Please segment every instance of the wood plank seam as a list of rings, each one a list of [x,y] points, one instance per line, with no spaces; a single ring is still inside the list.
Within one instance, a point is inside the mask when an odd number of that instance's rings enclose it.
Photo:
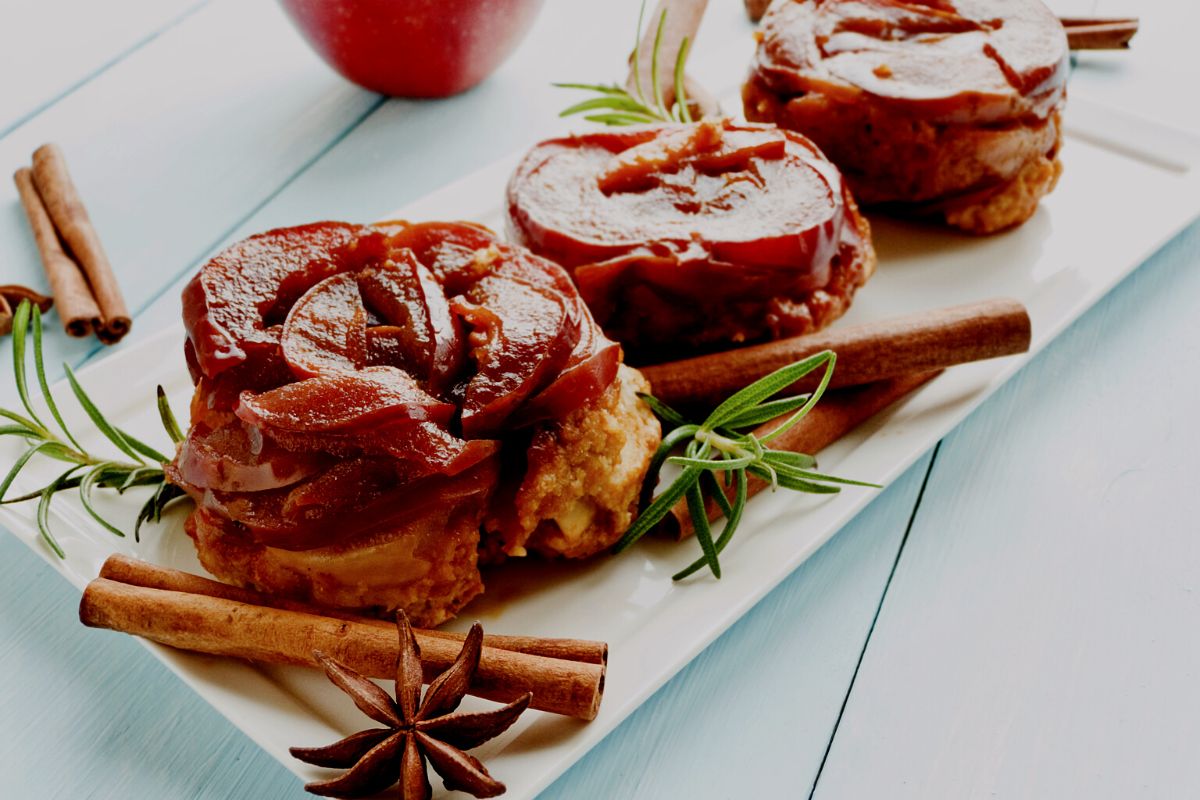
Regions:
[[[166,32],[175,28],[208,4],[212,0],[200,0],[162,26],[146,35],[99,65],[81,78],[50,97],[49,99],[20,115],[9,124],[0,129],[0,139],[4,138],[44,112],[51,108],[147,45]]]
[[[933,449],[931,457],[891,567],[881,593],[869,627],[832,728],[809,792],[807,796],[809,800],[813,800],[839,727],[857,678],[893,579],[915,521],[936,463],[943,440],[939,440]]]

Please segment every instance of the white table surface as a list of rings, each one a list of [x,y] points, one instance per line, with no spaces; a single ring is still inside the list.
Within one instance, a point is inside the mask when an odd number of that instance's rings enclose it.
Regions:
[[[1200,496],[1193,479],[1199,465],[1200,225],[1191,226],[1065,333],[790,578],[546,792],[545,798],[686,797],[947,798],[1200,797]],[[177,287],[217,246],[259,229],[321,218],[370,220],[560,128],[554,113],[569,100],[549,80],[610,80],[631,37],[638,0],[551,0],[522,48],[486,84],[460,97],[431,104],[383,99],[345,83],[312,56],[270,0],[5,0],[0,5],[0,166],[11,172],[43,141],[60,141],[137,315],[132,342],[178,319]],[[0,535],[0,798],[276,798],[304,796],[297,780],[208,707],[129,638],[83,634],[74,615],[79,595],[14,538]],[[1200,28],[1197,6],[1175,0],[1053,3],[1063,13],[1140,13],[1144,25],[1131,53],[1084,55],[1073,77],[1070,92],[1200,134],[1193,32]],[[0,281],[45,285],[11,184],[0,185]],[[701,81],[729,80],[705,73],[703,51],[751,34],[738,0],[713,0],[693,60]],[[81,363],[98,352],[55,331],[47,341],[48,361]]]

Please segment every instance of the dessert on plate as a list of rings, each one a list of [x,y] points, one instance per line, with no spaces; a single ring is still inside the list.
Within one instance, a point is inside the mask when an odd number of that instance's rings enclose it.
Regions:
[[[867,206],[885,204],[907,213],[937,218],[972,234],[988,234],[1021,224],[1034,213],[1041,198],[1053,189],[1060,174],[1061,121],[1069,63],[1068,43],[1061,22],[1038,0],[778,0],[766,11],[752,71],[742,90],[746,118],[775,124],[807,135],[840,167],[859,202]]]
[[[260,233],[232,246],[207,263],[184,291],[185,352],[195,385],[189,430],[167,474],[197,501],[186,525],[204,567],[222,580],[277,595],[345,609],[386,612],[403,609],[420,625],[446,621],[483,589],[478,564],[533,552],[579,558],[608,548],[633,519],[643,476],[660,437],[659,424],[635,393],[648,388],[639,373],[621,363],[621,349],[598,329],[565,271],[519,247],[507,246],[484,227],[463,223],[357,225],[326,222]]]
[[[771,126],[717,120],[607,130],[544,141],[527,153],[509,182],[507,196],[508,225],[512,239],[567,268],[604,333],[618,341],[640,362],[813,332],[841,316],[876,267],[869,229],[839,172],[806,137]]]

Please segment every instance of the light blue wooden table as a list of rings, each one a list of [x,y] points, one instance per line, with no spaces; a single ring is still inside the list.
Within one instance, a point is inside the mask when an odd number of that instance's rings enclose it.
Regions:
[[[545,797],[1105,798],[1200,796],[1200,494],[1195,487],[1200,454],[1200,226],[1194,226],[1157,254],[868,507],[864,513],[545,793]],[[566,99],[546,84],[553,79],[604,79],[618,66],[638,3],[551,0],[526,44],[489,82],[467,95],[438,103],[387,101],[343,83],[311,56],[269,0],[7,0],[0,8],[0,167],[12,171],[44,140],[62,142],[136,314],[134,341],[178,319],[177,287],[215,247],[255,230],[319,218],[371,219],[534,141]],[[298,781],[203,703],[129,638],[79,635],[76,592],[13,538],[0,535],[0,798],[294,798],[303,796]],[[1072,92],[1199,133],[1194,43],[1200,15],[1190,3],[1058,2],[1058,11],[1141,14],[1144,26],[1132,53],[1086,57],[1073,78]],[[11,186],[0,186],[0,280],[44,284]],[[713,0],[697,50],[750,34],[738,0]],[[49,361],[85,362],[97,349],[53,333]]]

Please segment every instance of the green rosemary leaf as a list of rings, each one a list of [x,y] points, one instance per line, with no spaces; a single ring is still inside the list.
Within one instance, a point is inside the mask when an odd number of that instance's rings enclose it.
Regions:
[[[125,439],[118,430],[111,425],[95,405],[79,383],[73,371],[68,365],[63,364],[68,381],[78,401],[98,430],[102,433],[122,452],[140,462],[144,463],[140,455]]]
[[[734,499],[731,512],[727,514],[727,523],[717,543],[717,552],[721,553],[728,544],[741,520],[748,498],[748,480],[746,470],[736,472],[736,486]]]
[[[135,520],[134,531],[134,538],[136,542],[140,542],[140,530],[143,523],[151,519],[154,515],[155,503],[158,493],[157,489],[154,494],[146,500],[139,512]]]
[[[0,416],[18,424],[36,433],[40,436],[43,435],[39,425],[32,420],[15,412],[6,409],[0,408]]]
[[[637,27],[635,31],[635,42],[632,57],[632,62],[635,86],[638,98],[645,104],[646,100],[641,82],[640,53],[641,33],[644,20],[646,2],[643,0],[640,5]]]
[[[640,400],[650,407],[653,412],[662,420],[675,426],[682,426],[688,424],[681,414],[652,395],[638,392],[637,395]]]
[[[627,90],[622,87],[617,85],[592,84],[582,83],[556,82],[551,85],[557,88],[583,90],[612,95],[624,95],[629,96]]]
[[[157,486],[165,482],[165,477],[162,470],[156,469],[145,468],[147,473],[135,477],[130,476],[115,485],[111,485],[102,481],[101,485],[116,489],[119,495],[130,488],[142,486]],[[139,468],[138,472],[144,471]]]
[[[785,465],[800,469],[809,469],[815,466],[817,462],[816,458],[811,455],[797,452],[775,450],[765,451],[765,460],[772,464],[779,465]]]
[[[666,462],[685,467],[690,467],[713,472],[720,472],[738,469],[742,469],[756,461],[752,453],[742,457],[732,458],[725,460],[716,460],[683,456],[672,456],[667,458]]]
[[[160,522],[163,511],[172,502],[185,494],[181,489],[164,481],[158,487],[142,508],[135,522],[135,541],[140,541],[140,530],[143,523],[147,521]]]
[[[763,402],[751,407],[740,413],[723,426],[732,429],[742,429],[756,426],[784,415],[804,405],[808,400],[808,395],[797,396],[780,398]]]
[[[766,435],[761,438],[764,443],[782,434],[801,420],[816,404],[820,400],[827,388],[831,380],[836,357],[830,351],[830,359],[826,365],[826,369],[818,386],[806,403],[794,412],[789,419]]]
[[[684,83],[684,71],[690,45],[689,37],[684,37],[681,42],[680,49],[677,56],[674,74],[674,83],[675,99],[673,109],[676,114],[676,119],[683,123],[689,123],[693,121],[687,99]]]
[[[164,474],[162,470],[147,466],[148,467],[140,467],[130,471],[124,478],[119,485],[115,487],[118,494],[122,494],[131,487],[139,485],[146,485],[147,482],[156,483],[164,479]]]
[[[94,507],[92,501],[92,492],[97,482],[104,473],[111,471],[118,466],[110,462],[105,462],[94,467],[85,474],[79,486],[79,494],[81,502],[86,512],[103,527],[115,535],[124,538],[124,532],[107,521]]]
[[[686,494],[688,511],[693,523],[693,531],[700,545],[706,561],[715,578],[720,579],[720,566],[711,529],[703,494],[697,481],[688,490]]]
[[[748,468],[749,472],[767,481],[772,482],[773,486],[814,494],[835,494],[841,491],[840,487],[827,485],[803,479],[789,474],[777,468],[773,468],[768,465],[755,465]]]
[[[0,426],[0,436],[13,435],[25,438],[42,438],[39,433],[23,425],[11,425],[7,426]]]
[[[715,548],[718,555],[722,552],[731,540],[741,520],[748,497],[748,482],[745,470],[739,470],[734,473],[737,484],[734,501],[731,505],[723,506],[726,519],[723,529],[715,544]],[[677,581],[685,579],[707,565],[707,558],[703,555],[690,565],[673,576],[673,580]],[[724,498],[724,492],[718,492],[718,496]]]
[[[833,352],[827,350],[776,370],[735,393],[719,405],[701,426],[709,430],[727,425],[729,421],[743,412],[760,403],[823,365],[828,365],[827,376],[831,374],[836,358]],[[814,393],[813,397],[819,400],[819,395]],[[811,398],[810,403],[815,404],[816,400]]]
[[[662,36],[668,11],[664,8],[659,20],[652,51],[651,70],[652,87],[656,108],[664,112],[664,116],[668,116],[666,112],[660,77],[658,69],[658,63]]]
[[[639,539],[665,517],[690,488],[698,481],[701,471],[694,468],[686,468],[678,478],[660,494],[653,501],[638,517],[614,547],[614,552],[621,552]]]
[[[57,460],[75,464],[85,465],[89,463],[89,458],[85,455],[76,451],[60,441],[54,440],[47,440],[40,452],[44,455]]]
[[[52,497],[62,488],[63,484],[82,466],[75,466],[60,475],[43,489],[41,493],[36,513],[36,524],[43,539],[46,543],[60,559],[65,559],[65,553],[54,537],[49,526],[49,511]]]
[[[711,472],[707,472],[701,476],[700,483],[705,490],[711,494],[713,498],[721,508],[723,516],[727,518],[732,514],[732,507],[726,494],[722,489],[720,484]],[[735,470],[727,473],[727,477],[732,478],[734,472],[741,472],[741,470]]]
[[[776,459],[777,451],[769,451],[766,457],[766,461],[774,466],[780,475],[787,475],[799,479],[811,481],[832,483],[873,488],[882,488],[880,485],[868,482],[859,481],[811,471],[803,468],[799,468]]]
[[[162,424],[173,444],[178,444],[183,441],[185,437],[170,407],[169,400],[163,387],[158,384],[157,389],[157,406]]]
[[[130,446],[141,455],[146,457],[159,464],[163,464],[172,460],[160,452],[156,449],[137,439],[126,431],[120,428],[115,429]]]
[[[600,97],[585,100],[568,107],[559,113],[560,118],[588,111],[602,109],[643,115],[648,122],[652,122],[656,119],[645,106],[630,96],[606,94]]]
[[[28,300],[22,300],[14,314],[12,331],[13,345],[13,360],[16,386],[19,398],[29,417],[32,422],[30,426],[43,433],[48,432],[47,427],[37,415],[31,403],[28,389],[25,362],[26,350],[25,341],[30,320],[32,305]]]
[[[23,495],[14,497],[7,497],[0,501],[0,505],[7,505],[20,503],[39,498],[44,490],[44,487]],[[68,479],[60,486],[59,492],[77,488],[83,478],[76,476]]]
[[[69,441],[77,451],[83,452],[84,448],[80,445],[66,425],[49,388],[42,353],[42,330],[41,311],[35,306],[31,306],[32,314],[33,350],[36,376],[45,402],[52,416]]]
[[[0,484],[0,501],[3,500],[16,477],[34,455],[50,448],[55,443],[51,441],[45,441],[31,447],[20,455],[11,467],[8,473]]]
[[[654,118],[628,112],[612,112],[610,113],[586,115],[583,118],[588,121],[600,123],[613,126],[638,125],[658,121]]]
[[[684,425],[665,434],[649,463],[639,502],[639,508],[644,508],[649,504],[661,470],[662,466],[675,448],[685,440],[693,436],[697,427]]]

